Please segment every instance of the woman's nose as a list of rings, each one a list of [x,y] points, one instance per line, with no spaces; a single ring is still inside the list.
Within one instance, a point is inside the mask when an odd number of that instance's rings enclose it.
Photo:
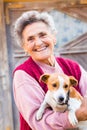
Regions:
[[[35,40],[35,45],[39,45],[42,44],[42,40],[38,37],[36,37]]]

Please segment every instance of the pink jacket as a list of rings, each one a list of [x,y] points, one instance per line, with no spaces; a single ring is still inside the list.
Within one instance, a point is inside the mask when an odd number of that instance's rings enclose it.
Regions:
[[[14,75],[13,85],[14,87],[13,91],[14,93],[14,97],[16,104],[18,108],[18,109],[32,129],[33,130],[52,130],[63,130],[70,127],[71,129],[72,127],[68,120],[67,112],[63,113],[54,112],[51,110],[47,109],[41,121],[37,121],[35,117],[36,113],[36,112],[44,98],[45,94],[45,93],[41,87],[40,86],[38,82],[27,73],[22,70],[17,70]],[[38,62],[37,64],[38,64],[44,73],[48,73],[59,72],[64,73],[60,66],[59,65],[55,59],[55,67],[49,66],[45,64],[44,65]],[[79,81],[79,86],[81,89],[82,96],[83,94],[84,96],[87,89],[86,85],[87,83],[87,72],[85,72],[83,68],[80,65],[81,74],[80,83]]]

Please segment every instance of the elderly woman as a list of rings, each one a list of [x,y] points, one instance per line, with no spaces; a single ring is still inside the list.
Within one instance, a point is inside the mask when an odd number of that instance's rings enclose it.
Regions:
[[[42,119],[39,121],[36,120],[36,113],[42,102],[47,91],[47,87],[44,83],[40,82],[39,81],[40,76],[44,73],[48,73],[50,74],[54,72],[63,73],[67,74],[68,75],[73,75],[77,79],[79,84],[78,83],[77,89],[83,96],[86,94],[87,86],[87,72],[77,63],[71,60],[62,58],[58,56],[59,57],[54,57],[54,46],[56,43],[56,31],[52,17],[48,14],[43,12],[34,11],[30,11],[22,14],[17,20],[15,24],[14,33],[15,31],[15,38],[17,41],[25,51],[26,52],[30,55],[28,59],[14,70],[13,89],[14,96],[15,102],[20,113],[20,130],[31,130],[29,129],[36,130],[64,130],[69,128],[73,128],[73,127],[70,123],[68,117],[68,111],[62,112],[64,113],[55,112],[54,113],[52,109],[48,108],[45,112]],[[76,112],[76,116],[78,121],[85,120],[87,119],[87,97],[84,97],[83,102],[81,106]]]

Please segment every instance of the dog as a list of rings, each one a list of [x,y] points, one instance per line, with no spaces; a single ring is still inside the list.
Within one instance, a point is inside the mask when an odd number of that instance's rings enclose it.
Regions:
[[[36,114],[36,119],[39,120],[41,119],[44,113],[46,108],[49,107],[50,107],[54,110],[52,111],[65,112],[67,109],[69,112],[68,117],[70,122],[73,126],[77,126],[79,129],[80,130],[86,130],[87,128],[87,121],[83,121],[79,122],[78,121],[76,117],[75,112],[80,106],[82,102],[83,97],[79,94],[79,92],[73,87],[76,87],[78,83],[78,81],[72,76],[68,76],[65,74],[54,73],[52,74],[45,74],[41,75],[40,80],[41,81],[45,83],[46,85],[47,83],[48,90],[42,103]]]

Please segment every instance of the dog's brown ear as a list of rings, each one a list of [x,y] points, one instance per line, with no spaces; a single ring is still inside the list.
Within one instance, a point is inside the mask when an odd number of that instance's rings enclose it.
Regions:
[[[70,81],[70,85],[73,86],[77,86],[78,85],[78,81],[72,76],[69,76]]]
[[[47,83],[48,79],[50,76],[49,74],[44,74],[40,76],[40,81],[44,81],[42,82]]]

